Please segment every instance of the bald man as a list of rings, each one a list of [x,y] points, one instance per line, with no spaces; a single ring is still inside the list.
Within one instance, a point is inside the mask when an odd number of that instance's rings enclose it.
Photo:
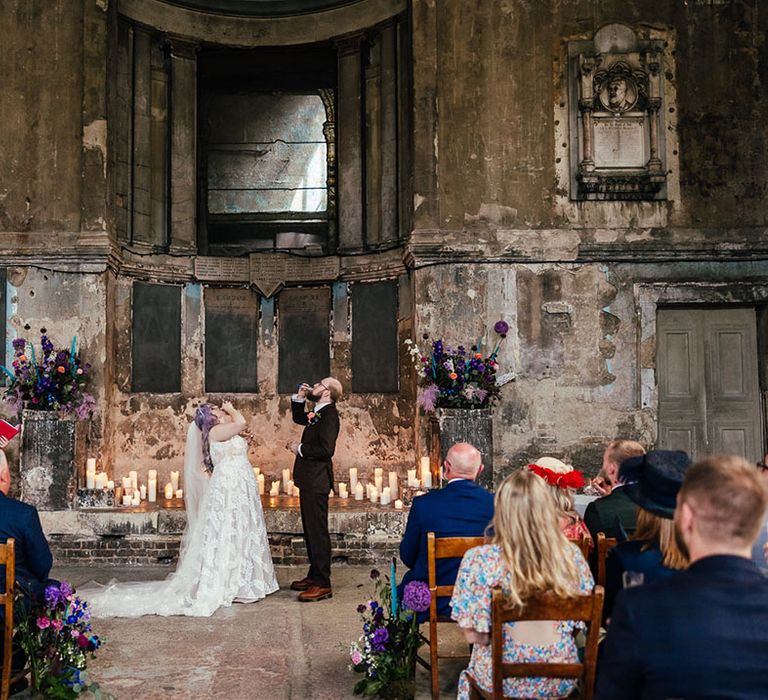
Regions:
[[[300,504],[303,532],[310,564],[307,576],[291,583],[292,590],[299,591],[298,600],[302,602],[314,602],[332,597],[331,575],[331,546],[328,522],[328,504],[329,494],[333,487],[333,468],[332,461],[340,425],[336,403],[342,396],[342,384],[334,377],[327,377],[311,385],[303,384],[292,398],[292,413],[294,422],[304,427],[301,442],[293,442],[288,446],[295,455],[293,481],[300,490]],[[305,402],[308,398],[315,402],[313,412],[305,411]]]
[[[457,443],[448,451],[443,464],[443,479],[448,482],[444,488],[431,491],[413,500],[400,549],[400,558],[409,569],[398,587],[401,596],[406,584],[413,580],[428,581],[427,550],[427,532],[434,532],[437,537],[466,537],[483,536],[493,516],[493,495],[475,483],[483,468],[481,453],[473,446],[467,443]],[[437,560],[436,568],[438,586],[455,584],[461,558]],[[449,597],[438,598],[438,616],[450,616]],[[422,613],[418,615],[418,622],[426,621],[429,613]]]

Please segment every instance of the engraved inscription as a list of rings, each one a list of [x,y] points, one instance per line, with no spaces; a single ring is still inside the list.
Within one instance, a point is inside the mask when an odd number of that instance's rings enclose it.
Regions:
[[[201,281],[216,281],[249,282],[249,261],[244,258],[228,258],[199,256],[195,258],[194,269],[196,278]]]
[[[595,166],[599,168],[643,168],[646,163],[643,123],[643,119],[631,119],[624,117],[620,119],[594,119],[594,156]]]

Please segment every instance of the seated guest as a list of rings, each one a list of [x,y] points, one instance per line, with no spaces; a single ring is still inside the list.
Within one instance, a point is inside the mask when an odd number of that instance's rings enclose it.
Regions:
[[[585,482],[582,472],[576,470],[571,466],[558,459],[550,457],[541,457],[532,464],[528,464],[528,469],[539,476],[549,485],[550,491],[555,500],[561,529],[568,539],[576,541],[585,536],[592,547],[592,538],[589,531],[574,506],[575,490],[583,487]]]
[[[0,544],[11,538],[15,538],[15,564],[16,580],[21,590],[32,597],[24,597],[27,604],[42,597],[52,564],[52,556],[36,510],[33,506],[18,501],[7,496],[10,486],[10,472],[6,456],[2,449],[8,441],[0,437]],[[0,575],[4,581],[4,567],[0,567]]]
[[[758,536],[753,546],[752,553],[752,561],[766,574],[768,574],[768,513],[767,517],[759,531]],[[768,454],[763,457],[763,462],[758,462],[756,466],[762,479],[764,484],[768,489]]]
[[[463,559],[451,601],[452,616],[463,630],[466,640],[473,646],[469,667],[460,676],[458,700],[470,698],[467,674],[471,674],[480,686],[490,692],[492,684],[492,654],[490,644],[492,589],[501,585],[511,604],[521,607],[530,595],[548,591],[563,596],[592,591],[593,580],[587,564],[578,546],[568,540],[559,526],[557,509],[544,481],[527,470],[518,470],[505,479],[496,492],[492,543],[469,550]],[[574,622],[527,621],[505,624],[503,632],[504,662],[548,662],[573,663],[579,661],[574,632],[583,625]],[[575,682],[570,679],[546,678],[517,678],[504,680],[504,697],[545,698],[565,697],[575,688]]]
[[[754,466],[737,457],[721,456],[701,460],[687,471],[676,501],[675,535],[692,562],[687,570],[649,585],[638,586],[622,591],[617,600],[600,667],[595,698],[599,700],[631,700],[635,698],[733,698],[763,700],[768,696],[768,582],[750,560],[751,546],[764,520],[768,497]]]
[[[434,532],[437,537],[470,537],[483,536],[493,516],[493,495],[473,482],[483,470],[481,453],[469,443],[456,443],[447,453],[443,466],[443,478],[448,482],[444,488],[430,491],[424,495],[414,498],[409,514],[405,532],[400,547],[400,559],[409,568],[398,587],[401,596],[405,585],[414,580],[428,582],[427,533]],[[436,565],[436,576],[438,585],[450,585],[454,583],[461,560],[457,558],[437,560]],[[450,597],[438,598],[438,615],[448,617],[450,613],[449,603]],[[428,618],[428,613],[420,613],[418,618],[421,623]]]
[[[587,506],[584,516],[584,521],[591,534],[592,539],[596,541],[598,532],[604,532],[606,537],[624,540],[636,530],[637,506],[628,496],[619,479],[618,474],[620,464],[627,459],[645,454],[645,450],[639,443],[629,440],[613,440],[606,448],[603,455],[603,463],[601,473],[605,475],[606,494],[592,502]],[[599,487],[593,480],[593,486]]]
[[[604,619],[609,618],[617,595],[624,585],[625,575],[635,583],[650,583],[685,568],[688,563],[687,558],[679,550],[675,542],[673,520],[676,498],[685,473],[691,463],[687,453],[680,451],[655,450],[643,455],[625,460],[620,467],[619,478],[624,484],[623,490],[638,507],[637,528],[630,540],[611,549],[606,560],[605,600],[603,614]]]

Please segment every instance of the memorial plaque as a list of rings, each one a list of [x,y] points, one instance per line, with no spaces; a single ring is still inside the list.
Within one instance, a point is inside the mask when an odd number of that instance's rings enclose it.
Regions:
[[[248,258],[235,258],[215,257],[197,256],[194,264],[195,272],[195,276],[199,281],[244,282],[248,282],[250,275],[250,266]]]
[[[132,392],[172,393],[181,391],[181,288],[176,286],[135,282],[133,286],[132,311]]]
[[[259,302],[257,294],[247,289],[205,289],[205,392],[238,393],[253,393],[257,391],[257,361]]]
[[[250,255],[250,281],[265,297],[272,297],[285,283],[294,282],[308,282],[333,281],[340,275],[340,263],[339,258],[334,256],[320,257],[308,257],[290,256],[282,254],[266,254],[260,253]]]
[[[398,391],[398,360],[397,313],[398,309],[397,280],[388,280],[374,283],[356,283],[352,287],[352,391],[356,393],[382,393]]]
[[[632,119],[625,117],[619,119],[607,118],[603,119],[595,117],[594,122],[595,156],[595,167],[600,168],[643,168],[646,164],[647,160],[643,122],[642,118]]]
[[[301,382],[312,383],[328,376],[330,372],[330,318],[331,300],[330,289],[326,288],[282,290],[278,298],[279,357],[278,384],[278,392],[284,394],[293,394]]]

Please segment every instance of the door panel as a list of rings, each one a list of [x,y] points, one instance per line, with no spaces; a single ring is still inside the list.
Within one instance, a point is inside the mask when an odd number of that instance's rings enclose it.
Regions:
[[[719,308],[715,309],[659,309],[657,326],[659,399],[659,446],[666,449],[686,449],[693,457],[715,453],[737,454],[752,460],[758,457],[762,450],[757,362],[756,318],[753,308]]]

